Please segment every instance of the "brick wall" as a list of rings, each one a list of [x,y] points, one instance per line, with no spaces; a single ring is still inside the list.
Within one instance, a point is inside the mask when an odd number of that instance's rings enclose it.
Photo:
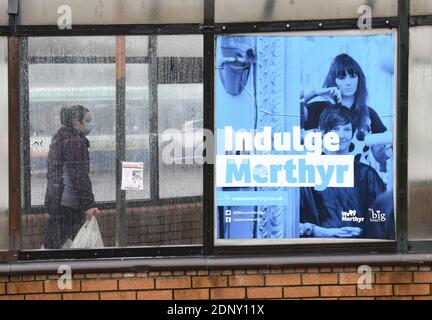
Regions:
[[[114,300],[201,299],[363,299],[377,300],[386,299],[432,299],[432,272],[430,266],[411,266],[407,267],[393,266],[373,267],[373,277],[372,289],[361,289],[356,286],[359,276],[355,267],[288,268],[258,269],[169,271],[136,273],[78,274],[73,275],[72,290],[60,290],[57,285],[58,275],[44,275],[0,276],[0,299],[45,299],[68,300],[75,299]]]
[[[135,208],[129,208],[126,212],[127,219],[128,245],[133,246],[177,245],[202,244],[202,203],[191,203],[189,204],[181,204]],[[22,214],[22,250],[38,249],[41,247],[45,226],[48,220],[48,214]],[[104,242],[104,246],[111,247],[115,246],[115,210],[103,210],[98,222]]]

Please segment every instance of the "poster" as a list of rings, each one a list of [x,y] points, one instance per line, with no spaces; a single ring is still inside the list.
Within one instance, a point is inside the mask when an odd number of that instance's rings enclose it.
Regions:
[[[143,190],[143,162],[122,162],[122,178],[121,189],[128,191],[136,191]]]
[[[395,64],[396,37],[394,31],[381,32],[348,32],[302,35],[223,35],[216,38],[215,102],[216,116],[216,240],[253,239],[297,239],[302,238],[395,240],[394,184]]]

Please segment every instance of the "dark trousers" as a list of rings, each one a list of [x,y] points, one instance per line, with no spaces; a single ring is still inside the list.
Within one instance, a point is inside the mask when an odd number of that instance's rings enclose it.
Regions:
[[[45,231],[43,244],[45,249],[61,249],[65,242],[69,239],[73,240],[85,221],[85,215],[84,211],[59,205],[57,206],[48,206],[49,219]]]

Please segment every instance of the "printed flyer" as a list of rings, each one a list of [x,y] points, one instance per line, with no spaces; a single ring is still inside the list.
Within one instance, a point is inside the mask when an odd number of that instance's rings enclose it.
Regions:
[[[128,191],[134,191],[143,190],[143,162],[122,162],[122,180],[121,189]]]
[[[337,238],[395,240],[393,187],[394,167],[393,139],[395,116],[395,65],[396,35],[391,31],[365,33],[360,32],[301,35],[223,35],[216,38],[215,102],[216,116],[216,240],[253,239]]]

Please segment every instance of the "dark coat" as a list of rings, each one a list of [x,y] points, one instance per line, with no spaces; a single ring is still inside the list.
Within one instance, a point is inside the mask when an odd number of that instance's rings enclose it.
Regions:
[[[96,206],[92,189],[91,181],[89,176],[90,162],[88,147],[90,147],[89,141],[81,131],[74,128],[66,127],[61,127],[53,137],[51,143],[48,156],[47,175],[47,187],[45,201],[46,206],[56,207],[60,205],[61,200],[64,187],[62,175],[63,173],[63,164],[67,167],[72,181],[73,187],[79,201],[78,210],[86,210]]]
[[[356,227],[360,227],[363,231],[359,238],[382,239],[394,240],[394,233],[391,229],[395,227],[391,225],[393,218],[393,199],[391,194],[383,198],[385,194],[386,188],[384,183],[376,171],[371,167],[365,164],[355,161],[354,164],[354,188],[345,187],[333,188],[329,187],[322,191],[317,191],[312,188],[301,188],[300,219],[302,223],[312,223],[327,228]],[[357,217],[364,218],[362,223],[343,221],[341,212],[355,210]],[[375,211],[379,209],[386,214],[386,220],[382,222],[371,222],[371,208]]]

